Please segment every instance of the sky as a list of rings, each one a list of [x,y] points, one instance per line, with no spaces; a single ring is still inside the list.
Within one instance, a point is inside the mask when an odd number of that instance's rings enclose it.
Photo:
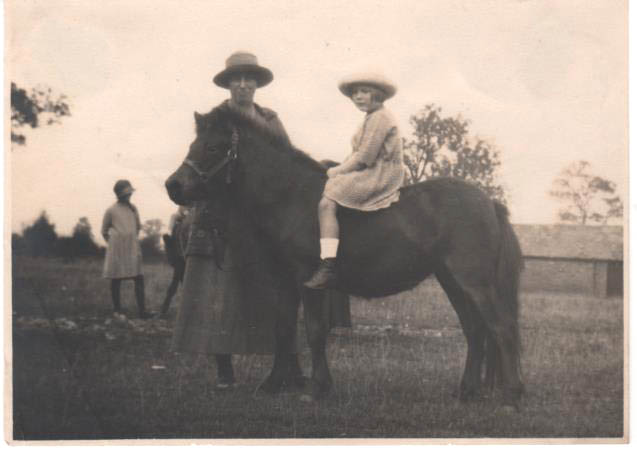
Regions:
[[[275,74],[273,83],[257,91],[255,101],[278,112],[294,144],[316,158],[344,159],[350,152],[350,139],[363,116],[337,89],[338,80],[356,71],[382,72],[399,86],[397,95],[385,104],[398,119],[404,137],[410,134],[409,117],[431,102],[441,106],[445,115],[461,115],[471,121],[471,133],[495,144],[501,155],[500,179],[507,192],[513,223],[549,223],[556,220],[559,204],[548,195],[553,180],[566,165],[577,160],[589,160],[595,173],[617,183],[621,197],[627,201],[627,15],[625,2],[612,0],[384,1],[198,1],[138,0],[132,1],[6,0],[6,77],[25,89],[43,84],[68,97],[72,114],[59,124],[24,130],[28,144],[11,150],[8,167],[11,229],[18,232],[46,209],[59,234],[68,234],[81,216],[86,216],[98,233],[104,211],[114,200],[112,186],[118,178],[129,178],[137,190],[132,200],[138,206],[142,219],[160,218],[166,224],[176,207],[167,197],[163,184],[184,158],[194,135],[193,111],[206,112],[230,95],[212,83],[212,77],[224,67],[225,60],[234,50],[251,50]]]

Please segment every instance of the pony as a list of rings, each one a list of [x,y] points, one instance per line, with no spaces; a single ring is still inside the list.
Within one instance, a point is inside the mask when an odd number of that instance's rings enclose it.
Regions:
[[[518,289],[522,258],[519,242],[509,221],[507,207],[490,198],[474,184],[454,178],[436,178],[401,188],[399,201],[387,208],[372,212],[362,212],[339,207],[338,213],[341,235],[337,258],[338,289],[347,293],[367,297],[379,297],[408,290],[431,275],[436,277],[458,316],[467,344],[466,360],[459,393],[460,401],[479,399],[485,390],[499,389],[503,407],[519,409],[523,386],[521,374]],[[317,266],[320,258],[317,206],[327,178],[325,166],[241,114],[228,110],[214,109],[205,115],[195,113],[196,136],[183,163],[164,183],[170,198],[179,205],[198,199],[224,199],[245,209],[281,264],[281,269],[291,275],[302,293],[307,339],[312,359],[312,371],[305,400],[319,400],[329,394],[332,384],[326,354],[326,341],[329,328],[322,291],[302,287]],[[290,340],[284,334],[277,334],[278,340]]]

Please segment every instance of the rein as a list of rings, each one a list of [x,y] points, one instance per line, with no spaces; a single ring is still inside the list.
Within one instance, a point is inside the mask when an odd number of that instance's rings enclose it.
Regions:
[[[231,146],[226,153],[226,157],[207,171],[201,170],[194,161],[187,158],[182,163],[190,167],[202,180],[205,183],[227,165],[228,165],[228,170],[226,174],[226,183],[229,184],[232,182],[232,170],[233,166],[232,163],[237,159],[237,150],[239,138],[238,131],[234,125],[232,129]]]

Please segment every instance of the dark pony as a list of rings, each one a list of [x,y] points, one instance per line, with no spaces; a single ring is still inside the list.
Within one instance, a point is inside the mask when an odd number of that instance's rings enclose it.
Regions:
[[[402,188],[399,201],[388,208],[372,212],[364,212],[342,208],[338,212],[341,236],[337,259],[339,289],[351,294],[374,297],[397,293],[413,287],[431,274],[436,276],[457,314],[468,344],[465,367],[460,387],[460,400],[478,397],[483,388],[501,387],[504,405],[517,407],[523,391],[520,368],[520,339],[518,317],[518,285],[522,262],[520,247],[503,205],[490,199],[476,186],[458,179],[438,178]],[[203,116],[196,113],[197,137],[190,147],[186,160],[165,183],[171,200],[181,204],[206,197],[230,200],[245,209],[275,254],[300,287],[317,266],[319,259],[319,235],[317,207],[326,179],[325,167],[279,137],[231,110],[216,109]],[[332,383],[326,357],[326,340],[329,328],[322,291],[302,289],[307,335],[312,357],[311,395],[315,400],[327,394]]]

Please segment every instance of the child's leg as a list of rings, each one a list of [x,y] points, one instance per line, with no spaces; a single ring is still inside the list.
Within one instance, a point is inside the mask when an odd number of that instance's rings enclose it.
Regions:
[[[318,212],[320,231],[320,236],[321,260],[319,266],[310,279],[303,284],[310,289],[322,289],[334,287],[336,280],[336,270],[335,263],[339,240],[339,227],[336,215],[338,205],[333,201],[323,196],[319,203]]]
[[[137,275],[134,279],[134,285],[137,305],[138,307],[138,313],[140,317],[144,317],[147,315],[145,305],[145,297],[144,280],[143,275]]]
[[[320,230],[321,259],[332,258],[336,257],[339,239],[339,227],[336,215],[338,206],[337,203],[325,197],[322,197],[319,203],[318,210],[318,215]]]
[[[322,197],[319,203],[318,210],[318,214],[320,229],[320,238],[332,238],[339,239],[339,225],[336,217],[337,203],[326,197]]]

